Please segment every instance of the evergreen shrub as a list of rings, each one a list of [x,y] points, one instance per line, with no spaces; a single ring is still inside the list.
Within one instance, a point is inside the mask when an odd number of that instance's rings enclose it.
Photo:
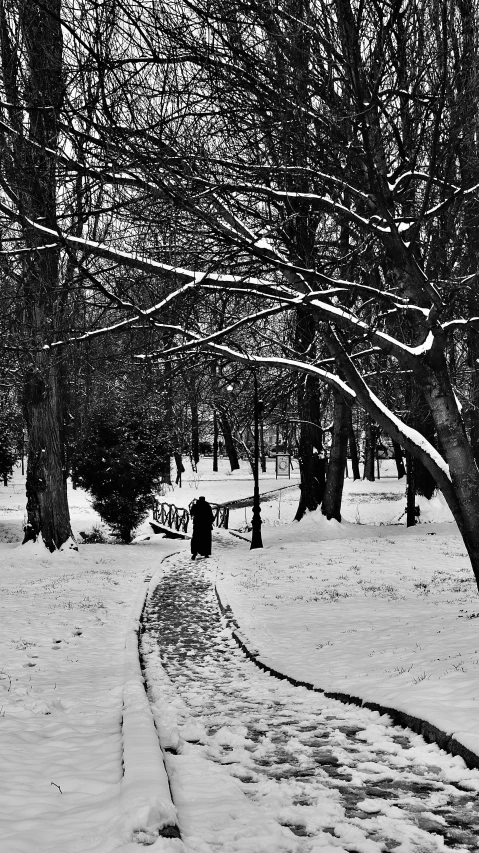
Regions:
[[[158,487],[165,447],[161,425],[148,404],[109,398],[94,408],[90,413],[74,462],[74,475],[77,483],[93,495],[93,507],[121,540],[126,543],[131,541],[134,531],[147,515]]]

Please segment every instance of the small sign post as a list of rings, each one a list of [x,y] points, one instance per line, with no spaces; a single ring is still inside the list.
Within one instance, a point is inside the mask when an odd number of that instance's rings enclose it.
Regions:
[[[276,479],[281,477],[285,477],[290,478],[291,457],[290,454],[277,454],[276,457]]]

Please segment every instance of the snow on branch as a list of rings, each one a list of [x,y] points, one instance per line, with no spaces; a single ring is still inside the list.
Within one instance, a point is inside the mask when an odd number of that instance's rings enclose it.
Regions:
[[[430,459],[451,482],[451,477],[448,465],[444,459],[429,441],[418,431],[408,426],[399,418],[369,389],[369,393],[373,404],[380,412],[386,416],[391,423],[397,430],[400,439],[400,443],[408,449],[408,445],[414,445],[415,451],[419,450],[429,457]]]
[[[11,257],[18,256],[35,253],[55,248],[59,248],[60,244],[58,241],[54,243],[43,244],[38,246],[12,250],[0,250],[0,256],[5,257]]]
[[[187,279],[197,286],[205,281],[227,286],[231,284],[249,284],[253,286],[271,286],[271,282],[253,277],[233,275],[201,271],[194,271],[160,262],[147,257],[127,252],[81,237],[66,234],[47,227],[16,212],[0,201],[0,211],[7,215],[12,221],[22,221],[40,234],[61,240],[63,245],[76,249],[81,249],[94,255],[115,261],[121,265],[160,275],[164,274],[173,275],[181,279]]]
[[[377,423],[385,430],[392,440],[396,441],[415,457],[420,459],[433,476],[444,494],[452,510],[458,505],[453,488],[449,467],[446,461],[431,443],[418,431],[407,425],[387,406],[376,396],[345,350],[338,336],[333,333],[326,336],[330,349],[343,373],[346,377],[350,386],[356,393],[358,401]]]
[[[172,301],[195,287],[195,282],[190,282],[170,294],[158,303],[148,309],[142,309],[127,302],[124,306],[132,308],[137,312],[134,316],[109,326],[105,326],[98,329],[87,332],[81,335],[58,341],[43,347],[44,350],[54,349],[72,343],[86,341],[105,334],[115,333],[120,332],[132,326],[141,319],[154,320],[156,314],[171,304]],[[168,328],[173,328],[177,331],[181,331],[181,327],[175,326],[168,326]],[[161,328],[165,328],[164,323]],[[155,326],[159,325],[155,322]]]
[[[428,349],[430,345],[429,339],[431,334],[430,332],[426,340],[429,346],[426,346],[426,342],[419,347],[410,347],[393,337],[384,332],[374,329],[368,324],[360,319],[353,313],[337,306],[315,299],[311,299],[310,304],[315,308],[319,310],[323,317],[327,317],[330,321],[348,329],[360,329],[365,335],[369,337],[384,351],[392,354],[399,358],[404,358],[420,355]]]
[[[457,319],[443,323],[442,328],[446,331],[453,331],[457,329],[463,329],[467,327],[470,327],[474,329],[479,330],[479,317],[472,317],[468,319]]]
[[[286,367],[292,370],[297,370],[315,376],[341,391],[351,404],[357,402],[357,395],[348,385],[336,375],[314,365],[292,359],[277,357],[270,357],[254,355],[240,352],[224,345],[212,344],[208,344],[206,348],[227,359],[240,362],[248,366],[252,369],[262,366],[279,367]]]
[[[170,347],[160,352],[152,353],[142,358],[151,359],[164,358],[168,355],[173,355],[193,349],[198,348],[222,339],[233,332],[250,323],[254,323],[273,315],[284,311],[297,308],[298,300],[294,301],[257,312],[242,318],[238,321],[213,333],[202,336],[187,330],[182,331],[183,335],[192,337],[191,340],[187,342],[174,347]]]

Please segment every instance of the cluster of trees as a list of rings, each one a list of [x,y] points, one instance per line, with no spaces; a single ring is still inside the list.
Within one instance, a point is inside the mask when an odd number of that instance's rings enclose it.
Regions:
[[[13,470],[16,463],[21,456],[23,451],[23,423],[21,413],[15,397],[10,388],[4,393],[0,395],[0,478],[6,487],[13,474]]]
[[[49,548],[59,547],[71,534],[65,488],[65,435],[69,395],[88,393],[84,367],[92,351],[107,364],[123,353],[153,373],[165,392],[165,421],[171,416],[171,389],[182,378],[197,402],[206,376],[213,390],[229,364],[277,377],[294,389],[300,433],[304,509],[313,509],[316,501],[309,462],[316,447],[322,387],[329,386],[334,403],[335,441],[342,454],[353,407],[362,406],[370,419],[420,463],[443,492],[461,532],[479,582],[479,426],[477,373],[479,312],[477,278],[479,165],[478,0],[163,0],[0,0],[1,99],[0,111],[3,310],[2,317],[3,374],[20,379],[30,442],[27,477],[28,536],[42,537]]]

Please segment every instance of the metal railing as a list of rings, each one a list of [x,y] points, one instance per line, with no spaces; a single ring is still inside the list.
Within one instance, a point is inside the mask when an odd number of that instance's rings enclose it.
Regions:
[[[161,503],[155,500],[153,507],[153,518],[157,523],[178,531],[187,532],[188,525],[190,518],[188,510],[176,507],[174,504]]]
[[[153,506],[153,518],[157,523],[178,531],[187,532],[190,519],[190,515],[191,509],[196,502],[195,499],[189,504],[189,509],[179,508],[174,505],[155,500]],[[211,504],[214,517],[214,525],[228,530],[229,518],[229,508],[222,505],[215,504]]]

